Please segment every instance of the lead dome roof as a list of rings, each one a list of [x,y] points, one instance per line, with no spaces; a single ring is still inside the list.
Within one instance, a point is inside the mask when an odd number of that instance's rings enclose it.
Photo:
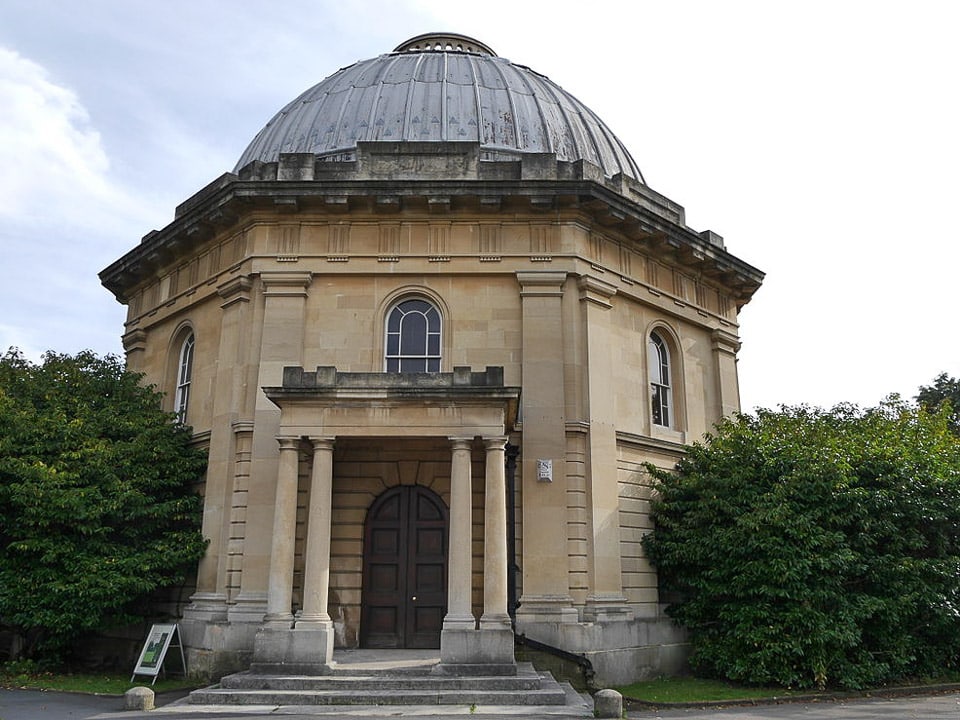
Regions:
[[[345,67],[309,89],[280,110],[255,137],[237,162],[235,172],[253,161],[277,162],[281,153],[313,153],[321,160],[342,161],[355,159],[357,142],[479,142],[482,160],[508,160],[527,153],[550,153],[562,161],[585,160],[601,168],[608,178],[621,173],[643,183],[642,173],[624,145],[595,113],[547,77],[496,55],[487,45],[463,35],[430,33],[407,40],[392,52]]]

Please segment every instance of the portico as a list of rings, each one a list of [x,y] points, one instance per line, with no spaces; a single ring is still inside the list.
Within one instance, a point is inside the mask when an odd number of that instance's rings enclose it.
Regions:
[[[427,626],[442,617],[439,673],[506,674],[515,668],[512,631],[507,608],[506,494],[503,451],[516,418],[520,389],[503,386],[503,368],[489,367],[482,373],[459,367],[451,373],[339,373],[334,367],[321,367],[310,373],[298,367],[285,367],[282,386],[264,388],[267,397],[280,408],[279,451],[266,614],[255,641],[253,668],[262,671],[277,670],[319,674],[329,671],[333,658],[334,626],[328,611],[331,565],[332,492],[334,476],[334,449],[338,440],[376,444],[385,440],[431,438],[449,444],[449,508],[439,509],[445,516],[449,511],[448,536],[436,541],[435,526],[412,538],[415,544],[435,545],[433,557],[410,575],[427,586],[446,574],[445,611],[425,598],[411,612]],[[473,479],[472,452],[479,443],[484,459],[483,605],[479,625],[472,609]],[[293,612],[299,456],[305,447],[312,451],[303,564],[302,607],[295,617]],[[380,575],[396,585],[405,569],[381,565]],[[381,534],[390,545],[390,531]],[[417,604],[417,593],[409,601]],[[389,617],[389,607],[381,614]]]

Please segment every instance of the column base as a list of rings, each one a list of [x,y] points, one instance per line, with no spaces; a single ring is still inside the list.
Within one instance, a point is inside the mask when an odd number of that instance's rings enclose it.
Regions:
[[[565,595],[525,595],[521,597],[517,612],[517,626],[525,622],[530,623],[577,623],[579,619],[578,611],[573,605],[572,597]]]
[[[241,592],[236,598],[233,604],[228,607],[228,622],[251,623],[261,624],[267,610],[267,592]]]
[[[605,596],[587,596],[583,612],[583,621],[588,622],[620,622],[634,620],[634,611],[629,605],[626,597],[615,595]]]
[[[334,634],[332,621],[325,623],[310,623],[309,627],[278,629],[264,626],[257,632],[254,644],[253,662],[250,668],[251,673],[268,673],[318,675],[329,674],[335,664],[332,659],[333,654]]]
[[[485,613],[481,616],[479,625],[480,629],[485,631],[507,629],[512,632],[512,622],[510,616],[506,613]]]
[[[508,627],[500,629],[470,630],[452,629],[442,629],[441,637],[440,663],[432,669],[432,674],[441,675],[502,676],[516,675],[517,669],[514,654],[514,638],[512,630]]]
[[[443,621],[442,630],[475,630],[477,626],[476,618],[471,614],[455,615],[448,612]]]
[[[196,592],[190,598],[190,603],[184,610],[184,617],[200,622],[226,622],[228,609],[226,595],[221,593],[206,593]]]

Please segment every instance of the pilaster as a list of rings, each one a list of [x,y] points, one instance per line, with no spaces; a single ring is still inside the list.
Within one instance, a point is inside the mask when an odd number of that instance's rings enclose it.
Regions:
[[[543,271],[517,272],[522,310],[523,457],[521,470],[524,539],[523,592],[517,614],[518,626],[527,621],[576,622],[577,616],[569,590],[569,560],[567,550],[567,505],[565,413],[566,409],[564,374],[565,352],[562,302],[567,276],[565,272]]]
[[[589,423],[586,464],[588,521],[590,542],[588,552],[589,590],[584,611],[584,619],[593,621],[610,618],[623,619],[631,617],[622,589],[621,572],[617,446],[616,439],[616,386],[610,349],[613,344],[610,314],[616,287],[596,277],[584,276],[578,282],[586,351],[582,372],[587,395],[586,406]]]
[[[711,338],[711,344],[716,376],[719,411],[721,417],[729,416],[740,411],[740,403],[738,377],[736,365],[736,354],[741,346],[737,335],[721,328],[713,330]],[[717,417],[714,422],[721,418]]]
[[[185,616],[200,614],[207,620],[226,619],[228,594],[227,583],[229,560],[230,523],[229,518],[233,496],[235,460],[233,423],[237,420],[237,403],[234,394],[244,371],[245,350],[243,340],[248,323],[251,280],[245,276],[237,276],[218,287],[217,291],[222,300],[219,343],[213,394],[213,416],[206,474],[206,486],[202,532],[209,542],[198,569],[197,587]]]
[[[302,362],[306,300],[312,277],[311,273],[277,271],[260,273],[260,286],[263,303],[259,363],[254,404],[254,431],[252,441],[251,471],[247,503],[241,590],[237,598],[238,610],[243,606],[245,615],[257,612],[256,602],[267,594],[271,562],[272,530],[274,518],[274,487],[277,476],[278,451],[276,438],[280,433],[280,410],[258,389],[280,383],[285,365],[296,365]]]

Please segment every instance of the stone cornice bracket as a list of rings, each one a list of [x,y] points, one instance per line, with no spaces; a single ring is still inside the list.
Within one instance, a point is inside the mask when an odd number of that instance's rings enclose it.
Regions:
[[[144,351],[146,347],[147,334],[145,330],[138,328],[125,334],[122,339],[122,344],[125,351],[128,355],[137,351]]]
[[[567,273],[554,271],[518,271],[516,275],[521,288],[521,296],[527,297],[534,296],[563,296],[563,286],[566,281]]]
[[[253,283],[249,276],[236,276],[219,285],[216,290],[218,294],[224,301],[220,307],[224,309],[237,302],[250,302],[250,293]]]
[[[723,329],[714,329],[711,335],[712,345],[712,350],[722,352],[734,355],[739,351],[741,344],[737,335]]]
[[[306,297],[308,288],[312,281],[312,272],[296,272],[272,271],[270,272],[262,272],[260,276],[265,296],[283,296]]]
[[[591,276],[581,276],[578,281],[578,286],[580,290],[580,298],[581,302],[585,302],[592,303],[605,309],[613,308],[610,300],[617,292],[617,288],[611,284]]]

